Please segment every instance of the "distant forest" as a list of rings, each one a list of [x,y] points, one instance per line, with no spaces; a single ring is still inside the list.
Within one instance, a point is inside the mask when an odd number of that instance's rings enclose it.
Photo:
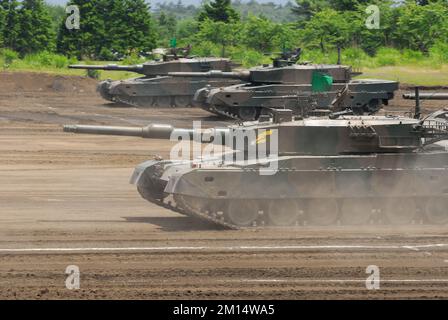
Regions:
[[[232,1],[232,5],[235,10],[240,13],[240,15],[243,19],[247,18],[249,14],[257,16],[263,16],[274,22],[293,22],[297,20],[297,16],[293,13],[292,9],[294,5],[293,1],[289,1],[285,5],[277,4],[274,1],[266,3],[259,3],[255,0],[244,2],[238,0]],[[193,18],[199,13],[201,9],[199,6],[191,5],[186,6],[180,1],[168,1],[162,4],[154,5],[152,9],[156,16],[159,15],[163,12],[168,15],[173,15],[178,20]]]
[[[66,21],[68,16],[63,6],[49,5],[42,0],[0,0],[0,61],[7,68],[19,59],[33,62],[39,60],[59,66],[66,66],[68,59],[139,62],[150,57],[155,48],[175,46],[180,47],[192,46],[191,55],[229,57],[245,66],[251,66],[270,62],[272,56],[299,47],[303,49],[303,59],[319,63],[336,63],[338,50],[342,52],[343,61],[358,66],[388,66],[406,63],[414,65],[422,63],[432,67],[448,64],[448,0],[295,0],[285,4],[246,2],[239,0],[208,0],[198,7],[184,4],[180,1],[154,5],[144,0],[69,0],[67,4],[78,6],[80,14],[80,28],[67,28]]]

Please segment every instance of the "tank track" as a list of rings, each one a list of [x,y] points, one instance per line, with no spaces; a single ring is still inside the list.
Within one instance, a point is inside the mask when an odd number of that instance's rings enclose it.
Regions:
[[[227,222],[223,219],[218,218],[196,210],[184,203],[185,209],[181,206],[173,205],[173,202],[169,200],[158,200],[149,198],[146,198],[147,201],[154,204],[158,206],[182,215],[194,218],[214,224],[228,230],[240,230],[245,228],[236,226]]]
[[[157,97],[145,97],[145,103],[143,103],[138,99],[134,99],[131,97],[126,98],[118,96],[114,96],[112,101],[139,108],[158,108],[162,109],[177,108],[188,108],[188,106],[177,106],[174,104],[169,105],[171,106],[154,106],[154,98],[159,98]]]
[[[221,108],[214,106],[213,106],[209,108],[204,108],[204,110],[219,116],[231,119],[238,121],[244,121],[236,114]]]
[[[235,114],[222,109],[216,108],[218,107],[213,106],[212,109],[214,111],[209,110],[217,115],[221,116],[235,120],[241,121],[239,120],[241,120],[239,116]]]
[[[151,107],[152,105],[152,99],[151,97],[151,102],[149,105],[138,103],[140,102],[131,99],[127,99],[117,96],[115,96],[113,100],[118,103],[122,103],[123,104],[132,106],[137,107]]]

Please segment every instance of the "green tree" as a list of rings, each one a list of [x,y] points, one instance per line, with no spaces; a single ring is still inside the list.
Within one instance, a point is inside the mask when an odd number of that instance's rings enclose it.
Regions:
[[[6,12],[0,5],[0,46],[3,46],[4,44],[4,33],[6,21]]]
[[[3,44],[4,46],[17,51],[17,41],[19,34],[19,19],[18,0],[0,0],[0,6],[4,12],[4,27],[2,37],[3,35]]]
[[[65,19],[61,23],[57,42],[58,51],[65,54],[78,57],[80,59],[86,58],[93,59],[114,59],[120,56],[124,56],[149,51],[155,47],[156,41],[156,30],[150,14],[149,5],[143,0],[72,0],[70,4],[77,5],[80,11],[81,19],[80,29],[68,30],[65,25]]]
[[[311,19],[311,17],[325,9],[329,9],[330,8],[340,12],[349,11],[357,11],[361,5],[362,6],[372,4],[373,0],[296,0],[296,6],[291,9],[295,14],[299,16],[299,20],[303,20],[307,21]]]
[[[233,7],[232,8],[231,0],[214,0],[209,3],[205,3],[202,8],[201,12],[199,14],[198,19],[200,22],[204,21],[208,19],[217,22],[224,22],[226,23],[238,21],[240,19],[239,15]]]
[[[280,51],[286,50],[290,50],[301,46],[300,41],[300,32],[293,23],[289,24],[279,24],[278,26],[277,33],[274,39],[274,46]]]
[[[122,28],[121,32],[117,32],[118,40],[121,45],[118,49],[121,52],[127,54],[144,52],[148,52],[155,48],[157,38],[155,25],[152,20],[149,5],[143,0],[123,0],[125,10],[121,17],[117,17],[118,27]]]
[[[200,29],[196,36],[196,42],[200,42],[207,41],[217,44],[221,46],[221,56],[226,56],[226,48],[229,46],[234,46],[239,42],[241,27],[240,23],[227,23],[220,21],[213,21],[209,19],[205,19],[200,25]]]
[[[396,30],[401,6],[396,6],[394,0],[372,0],[366,1],[362,0],[352,1],[335,1],[331,0],[326,2],[327,8],[320,6],[315,6],[316,9],[310,20],[302,24],[304,29],[302,33],[303,37],[304,45],[310,47],[320,47],[322,51],[326,51],[326,46],[335,47],[344,47],[353,46],[362,48],[365,52],[372,55],[375,54],[377,49],[384,46],[391,46],[396,45]],[[380,29],[369,29],[366,25],[367,14],[366,10],[369,5],[375,5],[379,6],[380,12]],[[311,2],[316,5],[318,2]]]
[[[171,13],[167,14],[166,15],[164,11],[162,11],[159,16],[157,20],[158,24],[158,29],[159,37],[165,42],[175,36],[176,36],[177,26],[177,21],[175,16]]]
[[[309,47],[319,47],[322,52],[327,52],[329,47],[335,48],[336,47],[343,48],[349,44],[350,40],[350,24],[347,14],[338,12],[333,9],[324,9],[313,16],[307,24],[302,34],[302,39],[304,43],[308,44]]]
[[[67,5],[75,5],[79,8],[81,20],[80,29],[68,29],[66,25],[66,17],[61,20],[58,34],[57,47],[58,52],[71,56],[75,56],[79,59],[88,58],[93,58],[97,50],[94,42],[99,38],[104,38],[104,26],[101,21],[101,17],[99,16],[97,11],[99,2],[98,0],[71,0]]]
[[[364,6],[368,5],[373,4],[373,0],[330,0],[328,1],[331,7],[332,8],[338,11],[357,11],[360,6]]]
[[[391,0],[382,0],[378,1],[373,1],[367,5],[368,4],[363,4],[359,5],[357,10],[352,12],[346,16],[350,24],[350,31],[352,44],[363,49],[368,54],[373,55],[376,53],[377,49],[383,46],[390,46],[394,45],[394,40],[398,16],[398,10]],[[366,11],[367,6],[373,4],[379,6],[380,12],[380,29],[368,29],[365,24],[366,20]]]
[[[295,46],[297,42],[297,32],[286,24],[275,23],[263,16],[257,17],[250,15],[245,23],[244,23],[242,35],[242,43],[248,47],[257,50],[262,53],[271,52],[276,49],[279,50],[284,47],[291,48]]]
[[[199,31],[199,24],[197,20],[193,19],[189,18],[191,19],[185,19],[178,22],[177,25],[176,35],[181,39],[187,39],[187,42],[189,42],[188,38],[189,38],[198,33]]]
[[[428,5],[429,4],[438,2],[446,5],[448,4],[446,0],[405,0],[406,3],[410,4],[414,4],[422,6]]]
[[[249,16],[247,21],[244,25],[243,38],[243,43],[249,47],[257,50],[263,52],[268,52],[273,50],[275,38],[278,34],[280,29],[280,26],[267,19],[266,17],[260,16],[262,17]]]
[[[23,0],[22,5],[19,11],[19,34],[17,40],[17,49],[22,56],[26,54],[45,50],[50,51],[54,50],[54,34],[52,28],[52,24],[50,16],[44,4],[44,0]]]
[[[400,9],[400,14],[397,22],[396,39],[397,43],[403,48],[408,48],[428,53],[429,49],[438,41],[448,42],[448,7],[445,0],[441,1],[435,1],[425,5],[421,5],[410,3]]]
[[[63,6],[59,5],[55,5],[45,4],[45,6],[47,9],[50,15],[52,23],[53,33],[57,34],[59,26],[59,22],[65,17],[65,9]]]
[[[315,14],[321,11],[326,8],[329,8],[330,6],[327,0],[296,0],[296,4],[297,5],[292,8],[292,12],[299,16],[299,20],[309,21]]]
[[[245,20],[250,15],[258,16],[263,15],[269,18],[270,20],[278,23],[283,22],[295,22],[297,18],[292,11],[293,1],[288,1],[285,5],[280,4],[276,1],[262,2],[258,0],[232,0],[232,8],[239,13],[242,20]],[[203,6],[197,7],[193,5],[185,5],[180,1],[157,1],[157,7],[154,12],[158,16],[162,11],[167,15],[174,15],[179,23],[186,19],[197,18]]]

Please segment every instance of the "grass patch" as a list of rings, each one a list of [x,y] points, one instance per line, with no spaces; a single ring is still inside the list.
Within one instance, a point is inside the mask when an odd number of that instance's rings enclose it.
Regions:
[[[362,75],[357,78],[370,78],[390,80],[398,81],[403,84],[416,85],[429,86],[448,85],[448,64],[436,69],[431,69],[424,67],[414,66],[416,67],[406,66],[390,66],[374,68],[362,68],[363,75]]]
[[[371,78],[393,80],[406,84],[423,85],[427,86],[436,85],[448,85],[448,45],[440,44],[432,48],[428,57],[419,52],[410,50],[399,51],[395,49],[387,48],[380,49],[375,57],[370,57],[360,49],[354,48],[344,50],[342,54],[343,64],[352,65],[355,70],[365,73],[358,78]],[[42,72],[61,75],[87,76],[87,70],[76,70],[67,68],[69,64],[95,64],[102,65],[118,62],[100,61],[79,62],[57,54],[45,52],[29,55],[21,59],[15,52],[7,49],[0,49],[0,67],[7,71]],[[244,50],[234,47],[228,47],[228,53],[237,61],[242,62],[244,66],[253,65],[258,65],[269,62],[271,58],[252,50]],[[301,61],[310,61],[316,63],[337,63],[337,53],[324,54],[318,50],[305,50]],[[97,75],[100,80],[108,79],[121,80],[142,76],[136,73],[128,72],[99,71]],[[124,61],[117,64],[136,64],[144,62],[135,57],[130,57]],[[210,54],[219,55],[205,45],[201,47],[203,56]]]

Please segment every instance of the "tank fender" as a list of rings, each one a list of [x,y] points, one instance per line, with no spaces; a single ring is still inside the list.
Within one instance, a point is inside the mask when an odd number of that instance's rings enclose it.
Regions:
[[[150,161],[147,161],[138,165],[135,169],[132,175],[130,180],[130,184],[137,185],[142,175],[147,169],[152,167],[157,164],[161,162],[159,161],[154,160]]]
[[[144,173],[147,173],[153,176],[157,169],[160,172],[156,175],[160,181],[161,180],[169,181],[171,176],[182,170],[186,168],[191,168],[191,161],[163,161],[153,160],[151,161],[147,161],[141,164],[136,167],[130,181],[131,184],[138,185]],[[153,170],[155,172],[149,172]],[[163,172],[160,171],[163,170]]]
[[[206,87],[206,88],[199,89],[195,94],[193,99],[194,101],[195,102],[201,104],[206,102],[207,98],[207,97],[210,93],[210,88]]]

